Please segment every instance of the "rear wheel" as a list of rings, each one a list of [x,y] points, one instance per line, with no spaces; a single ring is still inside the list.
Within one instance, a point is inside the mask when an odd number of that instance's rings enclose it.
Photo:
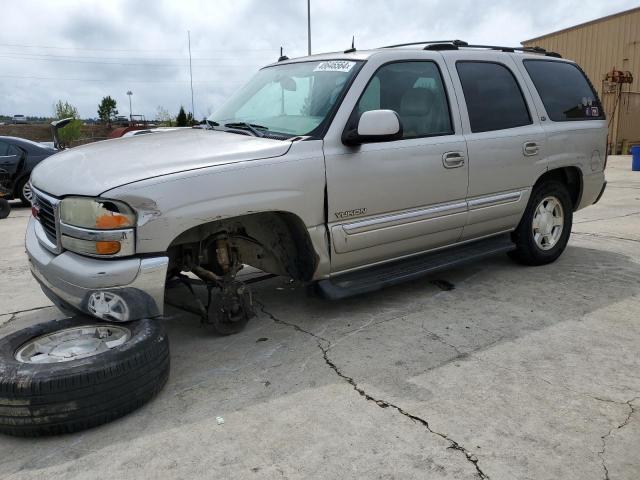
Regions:
[[[555,261],[562,253],[566,247],[570,235],[572,224],[573,205],[567,187],[562,183],[553,181],[537,186],[532,193],[529,203],[521,221],[512,236],[517,248],[509,254],[514,260],[527,265],[543,265]]]
[[[37,436],[72,432],[99,425],[129,413],[147,402],[162,388],[169,375],[169,349],[167,337],[162,326],[158,321],[146,319],[134,322],[115,324],[101,322],[86,315],[43,323],[19,331],[0,339],[0,433],[19,436]]]
[[[29,182],[29,177],[21,179],[18,185],[17,191],[19,199],[20,199],[23,206],[31,206],[31,202],[33,197],[33,194]]]

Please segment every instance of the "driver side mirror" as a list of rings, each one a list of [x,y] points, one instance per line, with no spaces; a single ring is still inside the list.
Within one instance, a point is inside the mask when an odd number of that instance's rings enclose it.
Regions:
[[[343,133],[342,140],[345,145],[357,145],[365,143],[383,142],[401,139],[403,131],[401,122],[397,113],[392,110],[381,110],[372,110],[362,113],[355,129],[348,130]]]

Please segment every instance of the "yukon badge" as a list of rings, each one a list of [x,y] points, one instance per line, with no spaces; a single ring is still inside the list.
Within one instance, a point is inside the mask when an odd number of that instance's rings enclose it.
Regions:
[[[365,214],[367,209],[365,208],[356,208],[358,209],[354,209],[340,212],[335,212],[335,215],[337,219],[344,219]]]

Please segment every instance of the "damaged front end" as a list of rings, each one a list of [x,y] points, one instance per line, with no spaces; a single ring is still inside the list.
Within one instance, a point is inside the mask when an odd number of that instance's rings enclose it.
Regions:
[[[249,284],[275,276],[281,276],[304,282],[311,280],[317,264],[317,259],[303,225],[298,224],[292,216],[278,212],[261,212],[207,223],[184,232],[176,238],[169,248],[168,286],[184,284],[191,293],[192,301],[185,305],[182,298],[177,301],[167,300],[171,305],[187,310],[200,316],[203,323],[210,324],[217,333],[227,335],[239,332],[255,314],[254,306]],[[239,274],[245,268],[259,273]]]
[[[200,315],[203,323],[211,325],[214,331],[221,335],[229,335],[241,331],[255,314],[250,288],[237,279],[238,272],[245,266],[239,261],[239,253],[226,233],[209,239],[200,246],[202,250],[197,256],[189,249],[183,252],[181,272],[176,275],[177,279],[188,288],[194,299],[195,309],[190,309]],[[207,289],[207,301],[206,306],[193,288],[193,279],[182,272],[190,272],[198,278]],[[202,267],[206,265],[209,269]]]

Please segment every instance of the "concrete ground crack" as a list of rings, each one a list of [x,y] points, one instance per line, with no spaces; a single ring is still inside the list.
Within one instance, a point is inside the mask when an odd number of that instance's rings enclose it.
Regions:
[[[628,401],[624,402],[629,407],[629,411],[624,421],[615,427],[610,429],[607,434],[601,436],[602,445],[602,449],[598,452],[601,462],[604,473],[605,480],[610,480],[609,471],[605,461],[606,445],[607,439],[611,436],[614,431],[624,428],[628,423],[635,412],[635,410],[633,406],[633,402],[639,399],[640,397],[636,397]]]
[[[0,326],[3,326],[8,324],[15,320],[17,315],[15,313],[13,314],[9,314],[11,315],[9,319],[7,321],[0,323]]]
[[[10,312],[0,313],[0,315],[10,315],[14,316],[9,320],[9,322],[15,319],[15,317],[17,314],[35,311],[40,310],[47,308],[53,307],[53,305],[45,305],[47,306],[36,307],[28,309]]]
[[[459,358],[464,358],[468,356],[468,353],[462,351],[456,346],[448,342],[442,337],[434,332],[431,331],[426,328],[424,322],[421,325],[422,330],[426,333],[429,338],[442,344],[454,350],[456,354],[456,358],[461,359]]]
[[[589,223],[608,220],[614,219],[623,218],[640,214],[640,212],[633,212],[629,213],[616,216],[612,216],[604,218],[590,219],[578,221],[573,222],[573,224],[578,224]]]
[[[280,319],[265,309],[265,306],[260,302],[256,301],[262,312],[276,323],[287,326],[301,333],[311,336],[316,340],[318,348],[322,351],[324,361],[334,372],[338,376],[350,385],[360,396],[382,408],[392,408],[402,415],[420,424],[426,428],[428,432],[441,438],[449,442],[449,449],[455,450],[460,452],[465,456],[466,460],[474,466],[478,478],[485,480],[491,478],[479,467],[477,456],[471,453],[465,448],[446,434],[433,429],[427,420],[411,413],[405,410],[401,407],[390,402],[376,398],[369,394],[361,387],[357,383],[353,378],[343,373],[335,363],[329,356],[329,352],[332,347],[332,343],[327,339],[302,328],[298,325]]]
[[[280,319],[265,309],[265,305],[255,299],[256,304],[260,307],[260,310],[272,320],[276,323],[284,325],[294,329],[299,332],[310,336],[316,339],[317,343],[325,342],[329,347],[332,343],[327,339],[315,334],[314,333],[304,329],[297,325]]]
[[[618,405],[628,404],[628,402],[622,402],[608,398],[598,396],[582,391],[573,389],[568,386],[561,383],[556,383],[541,376],[528,373],[529,377],[545,383],[553,387],[560,388],[576,395],[583,396],[590,399],[601,402],[612,403]],[[521,370],[515,369],[483,359],[476,357],[473,359],[478,362],[483,363],[494,368],[511,372],[517,375],[526,375]],[[635,397],[631,402],[636,401]]]
[[[625,237],[609,235],[594,233],[587,232],[573,231],[572,234],[577,235],[581,235],[599,238],[622,240],[634,242],[640,242],[640,240]]]

